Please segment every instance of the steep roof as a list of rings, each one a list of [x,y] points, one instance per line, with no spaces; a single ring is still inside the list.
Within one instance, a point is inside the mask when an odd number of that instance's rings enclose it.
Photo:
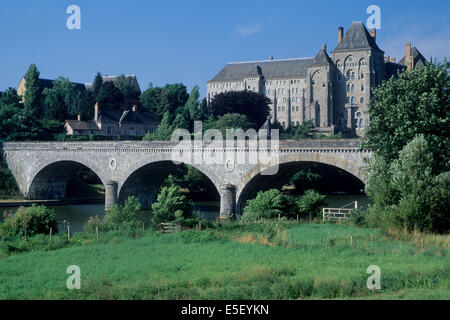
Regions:
[[[347,31],[341,41],[333,51],[345,51],[354,50],[369,49],[373,49],[377,51],[383,52],[377,45],[375,40],[371,36],[370,34],[362,22],[354,22],[351,26]]]
[[[70,120],[66,120],[66,123],[74,130],[100,130],[95,121],[91,120],[86,121]]]
[[[318,53],[314,59],[313,63],[310,65],[315,66],[326,66],[335,64],[333,62],[327,53],[325,48],[322,48]]]
[[[414,61],[414,67],[418,67],[425,66],[429,63],[428,62],[425,58],[418,50],[415,46],[411,50],[411,56],[413,57]],[[405,56],[400,60],[399,64],[405,65],[406,64],[405,59],[406,61],[406,56]]]
[[[106,76],[102,76],[103,82],[113,82],[115,85],[119,76],[112,76],[104,75]],[[131,78],[137,91],[140,92],[141,92],[141,90],[139,84],[135,75],[125,75],[126,78]],[[92,87],[93,83],[87,83],[83,85],[87,88],[85,89],[89,89]]]
[[[103,123],[108,122],[136,123],[139,124],[159,124],[161,121],[160,117],[155,113],[147,111],[137,111],[133,112],[129,110],[123,111],[115,111],[103,110],[99,112],[99,117],[98,121]]]
[[[51,89],[52,87],[53,89],[53,85],[56,80],[45,79],[39,78],[40,85],[42,89],[47,88]],[[71,84],[75,85],[75,88],[80,91],[84,91],[86,89],[84,84],[79,83],[71,82]]]
[[[240,81],[249,76],[254,76],[259,74],[267,79],[274,78],[284,78],[299,77],[303,78],[306,77],[307,71],[307,66],[311,64],[314,60],[313,58],[298,58],[296,59],[291,59],[269,60],[249,62],[228,63],[211,81]]]
[[[385,62],[385,66],[386,78],[389,79],[393,76],[396,76],[399,70],[403,71],[407,68],[403,65],[398,63],[392,62]]]

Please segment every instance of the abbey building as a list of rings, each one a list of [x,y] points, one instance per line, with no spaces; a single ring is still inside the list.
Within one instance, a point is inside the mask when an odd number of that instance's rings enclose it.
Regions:
[[[338,28],[338,45],[329,55],[325,44],[314,58],[272,59],[261,61],[228,63],[214,78],[207,83],[207,98],[208,104],[218,93],[236,90],[250,90],[264,94],[271,99],[271,122],[277,121],[285,127],[301,124],[307,120],[313,120],[318,131],[327,134],[341,133],[346,137],[361,136],[369,121],[367,111],[372,89],[396,74],[398,70],[409,69],[424,65],[428,62],[416,48],[407,43],[405,57],[398,63],[385,54],[376,44],[376,30],[368,31],[362,22],[354,22],[345,34],[342,27]]]

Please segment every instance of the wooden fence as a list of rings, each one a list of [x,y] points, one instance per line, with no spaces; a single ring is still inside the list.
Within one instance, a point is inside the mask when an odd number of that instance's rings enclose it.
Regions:
[[[343,220],[348,219],[350,213],[358,208],[358,204],[357,201],[355,201],[351,203],[340,208],[323,208],[323,220],[330,219],[334,219]],[[344,208],[353,204],[354,204],[354,208]]]
[[[160,226],[160,231],[163,233],[175,233],[180,231],[181,229],[179,224],[173,223],[162,223],[158,226]]]

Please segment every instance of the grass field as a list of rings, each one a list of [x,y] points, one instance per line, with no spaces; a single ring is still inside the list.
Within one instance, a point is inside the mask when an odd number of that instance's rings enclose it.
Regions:
[[[148,231],[133,239],[115,234],[102,234],[99,240],[87,235],[76,235],[70,247],[55,250],[30,252],[0,257],[0,299],[323,299],[450,299],[450,277],[449,236],[426,236],[423,249],[417,237],[397,235],[400,240],[385,237],[377,230],[352,227],[341,224],[278,223],[262,223],[249,227],[244,226],[198,231],[186,231],[176,234],[158,234]],[[370,264],[381,267],[381,290],[372,291],[366,288],[367,268]],[[81,269],[81,290],[68,290],[66,286],[68,265],[78,265]],[[349,243],[353,236],[353,246]]]

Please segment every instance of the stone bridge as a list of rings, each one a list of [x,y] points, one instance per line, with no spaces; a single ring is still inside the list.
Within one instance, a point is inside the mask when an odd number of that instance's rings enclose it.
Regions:
[[[255,177],[269,173],[276,167],[295,162],[321,163],[339,168],[364,181],[365,158],[369,158],[372,153],[360,149],[360,140],[280,140],[276,148],[269,149],[248,147],[222,149],[225,160],[213,163],[204,161],[206,155],[214,154],[218,149],[191,146],[179,148],[176,142],[140,142],[126,141],[102,142],[4,142],[0,147],[5,161],[15,177],[21,191],[27,199],[65,199],[68,181],[74,176],[79,168],[87,167],[94,172],[106,187],[105,210],[110,209],[112,205],[118,202],[122,203],[130,195],[138,196],[146,208],[155,200],[160,185],[175,166],[173,160],[175,154],[180,162],[193,166],[209,178],[220,196],[220,212],[221,218],[231,217],[242,209],[246,192],[255,181]],[[271,155],[271,161],[248,161],[249,158],[264,153]],[[237,159],[240,155],[246,159],[245,163]]]

